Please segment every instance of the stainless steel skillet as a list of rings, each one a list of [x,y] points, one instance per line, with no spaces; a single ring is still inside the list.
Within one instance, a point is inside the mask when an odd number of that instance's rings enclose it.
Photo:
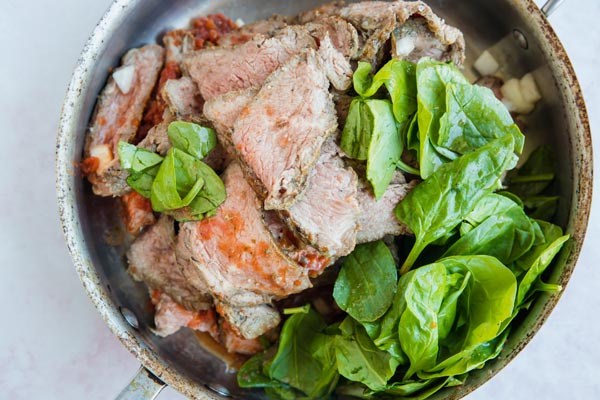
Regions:
[[[95,29],[80,57],[64,102],[57,143],[57,186],[60,215],[68,246],[77,270],[91,299],[112,331],[143,365],[131,386],[121,394],[121,398],[153,398],[166,383],[190,397],[217,399],[226,396],[242,399],[258,399],[260,394],[240,390],[235,384],[235,375],[227,371],[225,364],[201,346],[191,332],[185,331],[164,339],[151,334],[152,314],[148,307],[146,289],[128,276],[124,256],[126,245],[111,246],[106,239],[114,236],[119,217],[113,200],[95,197],[82,178],[74,173],[73,163],[80,161],[85,132],[97,95],[106,81],[108,71],[127,49],[154,41],[165,30],[186,25],[192,16],[221,12],[233,19],[239,18],[250,21],[266,17],[274,13],[293,14],[317,5],[323,1],[259,0],[116,0]],[[554,267],[550,280],[565,285],[573,271],[584,237],[590,210],[592,186],[592,146],[585,105],[574,71],[563,48],[543,14],[531,0],[429,0],[432,9],[464,32],[468,46],[466,74],[477,54],[489,47],[499,56],[506,72],[517,77],[533,70],[543,93],[543,101],[527,119],[529,143],[546,140],[559,152],[559,174],[557,178],[562,205],[556,220],[574,238],[562,252]],[[545,296],[536,301],[527,317],[514,329],[501,356],[481,370],[472,373],[465,386],[443,390],[434,399],[458,399],[487,381],[523,348],[544,322],[560,296]],[[549,1],[543,9],[548,14],[559,1]]]

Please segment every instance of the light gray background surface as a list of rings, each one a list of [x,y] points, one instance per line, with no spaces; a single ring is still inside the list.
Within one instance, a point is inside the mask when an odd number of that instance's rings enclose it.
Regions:
[[[137,370],[138,363],[109,331],[88,299],[71,263],[58,222],[54,183],[54,158],[55,138],[60,107],[76,60],[89,35],[111,0],[78,0],[30,1],[2,0],[0,19],[0,134],[4,141],[0,149],[0,269],[0,399],[112,399]],[[525,400],[534,399],[600,400],[600,215],[594,206],[586,241],[577,269],[559,304],[545,325],[527,348],[492,381],[470,396],[468,400],[499,399]],[[575,66],[587,103],[593,131],[600,131],[600,0],[568,0],[550,19]],[[158,397],[162,400],[183,398],[168,388]],[[595,203],[598,207],[599,182],[597,177]],[[595,136],[596,156],[600,145],[600,137]]]

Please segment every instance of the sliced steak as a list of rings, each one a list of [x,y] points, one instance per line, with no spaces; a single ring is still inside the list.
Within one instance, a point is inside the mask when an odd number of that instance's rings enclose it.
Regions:
[[[266,349],[259,338],[247,339],[240,335],[233,326],[226,321],[222,321],[220,329],[220,340],[228,353],[235,353],[247,355],[253,355]]]
[[[127,232],[133,235],[139,235],[145,226],[152,225],[156,222],[156,219],[151,205],[151,201],[135,191],[132,191],[120,197],[123,212],[122,213],[122,217],[125,223]]]
[[[163,120],[149,131],[147,136],[138,145],[138,147],[144,148],[150,151],[158,153],[164,157],[168,151],[172,146],[168,134],[168,127],[171,122],[175,121],[175,119],[168,109],[163,115]],[[214,170],[221,173],[227,166],[232,159],[231,155],[221,143],[221,138],[219,138],[219,142],[216,146],[202,161],[212,168]]]
[[[193,311],[210,308],[212,299],[205,288],[194,287],[188,283],[177,263],[175,252],[175,241],[174,222],[170,217],[162,215],[157,223],[146,230],[135,240],[127,254],[129,265],[129,271],[135,280],[144,282],[151,288],[167,294],[178,303]]]
[[[447,25],[424,3],[420,1],[398,1],[392,2],[375,1],[350,4],[341,10],[339,15],[355,26],[362,34],[365,40],[360,59],[378,65],[385,56],[386,44],[391,38],[392,52],[393,57],[415,61],[421,56],[429,56],[441,61],[451,61],[458,65],[463,64],[465,47],[463,35],[458,29]]]
[[[222,36],[218,41],[218,45],[222,47],[232,46],[244,43],[252,39],[257,34],[261,34],[267,37],[272,37],[280,30],[293,23],[293,18],[286,16],[276,14],[266,19],[244,25]]]
[[[130,89],[125,93],[117,84],[113,76],[110,77],[98,100],[91,126],[86,137],[85,152],[86,159],[94,158],[98,160],[94,171],[89,171],[88,178],[92,184],[94,193],[103,196],[115,196],[123,194],[131,190],[126,182],[127,173],[121,170],[117,149],[119,141],[130,142],[135,136],[145,107],[154,86],[163,63],[164,50],[160,46],[154,45],[149,45],[141,48],[131,50],[123,57],[121,67],[126,68],[134,74]]]
[[[427,57],[444,62],[452,62],[457,65],[462,65],[464,58],[464,54],[465,46],[462,34],[458,29],[447,25],[428,8],[419,16],[414,15],[403,24],[395,28],[392,34],[392,57],[400,59],[404,59],[415,63],[423,57]]]
[[[237,307],[226,303],[217,302],[216,308],[218,312],[238,335],[245,339],[255,339],[279,325],[281,319],[278,311],[269,305],[265,304],[250,306]]]
[[[191,311],[174,301],[171,297],[164,293],[157,291],[153,291],[151,296],[152,302],[155,307],[155,317],[154,315],[155,328],[153,332],[160,336],[164,337],[176,333],[181,327],[187,327],[191,329],[209,333],[215,339],[219,338],[218,329],[215,313],[212,308],[205,310],[195,311]]]
[[[184,56],[196,49],[195,42],[195,38],[193,33],[191,30],[177,29],[166,33],[163,37],[163,44],[166,50],[166,63],[173,63],[177,65],[181,64]]]
[[[184,57],[183,65],[198,86],[202,97],[206,100],[227,92],[261,85],[270,74],[293,56],[308,48],[316,48],[314,40],[303,27],[286,27],[271,38],[258,34],[249,41],[240,45],[228,48],[221,48],[207,49],[191,53]]]
[[[326,33],[324,37],[320,42],[318,53],[320,60],[327,77],[335,89],[342,91],[346,91],[351,87],[353,71],[349,61],[342,53],[333,46],[328,33]]]
[[[176,120],[169,110],[165,110],[163,114],[162,121],[158,124],[151,128],[146,136],[138,145],[138,147],[143,148],[150,151],[159,153],[160,155],[164,156],[172,146],[168,136],[168,127],[171,122]]]
[[[319,276],[327,267],[334,263],[335,259],[324,255],[316,249],[308,244],[288,227],[278,212],[274,211],[265,211],[263,215],[267,226],[270,232],[273,236],[277,244],[285,254],[297,263],[308,270],[309,276],[312,278]]]
[[[265,209],[285,209],[290,207],[305,190],[309,174],[319,156],[322,145],[327,137],[337,129],[337,120],[332,97],[328,90],[329,83],[314,50],[310,49],[292,59],[270,76],[254,99],[241,113],[234,126],[232,141],[240,157],[248,168],[256,177],[264,190],[265,200]]]
[[[173,62],[179,65],[182,61],[185,55],[195,50],[201,49],[209,45],[215,46],[223,36],[238,28],[234,22],[222,14],[213,14],[192,19],[189,29],[178,29],[166,32],[163,38],[163,43],[167,51],[166,56],[167,62]]]
[[[411,233],[409,229],[398,221],[393,211],[397,205],[416,185],[418,181],[413,181],[409,183],[391,184],[380,199],[376,200],[372,192],[372,189],[369,183],[365,182],[360,183],[358,198],[361,211],[359,221],[359,230],[356,238],[357,244],[375,241],[383,238],[387,235],[405,235]]]
[[[346,168],[339,154],[339,149],[333,140],[328,140],[323,147],[321,154],[310,177],[307,189],[301,197],[286,211],[282,213],[289,226],[309,243],[327,256],[334,258],[338,258],[348,254],[355,248],[359,216],[361,212],[357,198],[357,191],[358,177],[352,168]]]
[[[258,92],[258,88],[253,87],[234,91],[214,97],[205,103],[203,111],[205,116],[213,125],[217,133],[219,141],[232,148],[233,152],[233,145],[231,140],[231,136],[235,122],[240,115],[242,111],[254,98]]]
[[[299,24],[306,24],[310,22],[316,22],[321,21],[328,18],[332,16],[338,16],[341,10],[345,5],[345,1],[335,1],[328,3],[322,4],[312,9],[306,11],[299,14],[298,18]]]
[[[329,17],[320,18],[316,21],[307,23],[305,26],[312,36],[316,38],[319,44],[328,36],[336,49],[347,59],[355,59],[359,54],[359,40],[358,33],[355,27],[340,17],[334,16],[327,16]]]
[[[161,91],[162,97],[165,101],[171,113],[176,116],[178,120],[189,120],[200,121],[202,113],[203,101],[198,90],[197,86],[191,78],[186,77],[168,80]]]
[[[269,303],[272,297],[281,297],[301,291],[311,285],[306,271],[282,253],[266,226],[262,216],[261,202],[247,182],[238,162],[232,162],[222,176],[227,192],[227,200],[218,208],[215,216],[196,222],[189,222],[181,225],[177,252],[179,260],[188,260],[190,268],[183,270],[187,280],[205,282],[216,300],[229,305],[238,307],[259,305]]]

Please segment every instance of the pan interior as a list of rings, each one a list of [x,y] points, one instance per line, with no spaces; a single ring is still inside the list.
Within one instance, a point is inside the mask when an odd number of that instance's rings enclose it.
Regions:
[[[450,2],[442,0],[432,0],[427,3],[449,23],[461,29],[465,35],[467,46],[466,75],[474,77],[471,65],[481,51],[490,48],[500,61],[507,75],[519,77],[532,70],[538,82],[552,82],[541,87],[543,99],[534,112],[523,119],[529,151],[541,142],[546,142],[565,153],[559,158],[557,186],[561,199],[561,206],[555,222],[565,228],[571,224],[572,196],[574,189],[573,176],[575,162],[564,109],[557,84],[540,45],[510,1],[470,1]],[[91,262],[95,267],[112,301],[118,307],[128,308],[137,316],[139,327],[134,333],[171,369],[198,383],[198,387],[217,382],[226,387],[233,397],[247,399],[260,398],[255,393],[240,390],[235,383],[235,374],[228,371],[226,365],[203,348],[189,330],[183,330],[167,338],[161,338],[151,333],[153,318],[145,285],[134,282],[126,271],[125,253],[129,243],[123,240],[122,228],[116,200],[94,196],[88,184],[79,178],[73,178],[73,187],[79,220]],[[209,1],[187,0],[145,0],[129,3],[121,24],[105,38],[91,73],[89,88],[80,97],[82,108],[77,117],[73,160],[80,161],[85,132],[97,95],[105,84],[110,68],[118,65],[120,57],[130,48],[157,41],[164,31],[186,26],[191,17],[221,12],[233,20],[240,18],[247,23],[276,13],[292,15],[317,5],[321,1],[265,0],[223,0]],[[459,398],[489,377],[491,371],[498,370],[507,362],[514,350],[519,348],[523,337],[533,330],[539,317],[543,314],[546,298],[542,297],[532,308],[530,313],[514,330],[500,358],[488,364],[485,370],[472,373],[468,381],[475,384],[440,392],[435,398]],[[513,35],[513,29],[519,29],[528,39],[528,49],[523,49]],[[551,279],[557,280],[565,267],[565,256],[555,267]]]

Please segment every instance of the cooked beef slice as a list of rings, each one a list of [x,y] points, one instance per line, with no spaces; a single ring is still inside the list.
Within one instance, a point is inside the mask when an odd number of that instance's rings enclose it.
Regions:
[[[411,233],[409,229],[398,221],[394,214],[394,210],[397,205],[416,185],[417,181],[399,184],[395,183],[390,185],[380,199],[376,200],[372,192],[372,189],[369,183],[361,181],[359,185],[358,200],[361,210],[359,220],[359,228],[356,240],[357,244],[375,241],[383,238],[387,235],[403,235]]]
[[[185,55],[193,51],[204,48],[208,45],[215,46],[223,36],[228,34],[233,30],[237,29],[237,25],[222,14],[212,14],[192,19],[190,27],[183,29],[178,29],[166,32],[163,38],[163,43],[167,51],[166,56],[167,62],[173,62],[179,65]]]
[[[133,68],[134,76],[131,87],[127,93],[122,92],[111,75],[97,102],[96,109],[86,139],[84,155],[86,159],[94,156],[99,159],[96,170],[87,175],[92,184],[94,193],[101,196],[116,196],[127,193],[130,189],[126,182],[127,173],[121,169],[118,154],[118,141],[130,142],[135,136],[146,104],[151,94],[161,68],[163,64],[164,50],[159,45],[149,45],[138,49],[133,49],[126,53],[122,60],[121,66],[125,68]]]
[[[133,235],[137,235],[141,233],[142,229],[146,226],[155,224],[156,220],[150,201],[135,191],[132,191],[120,197],[123,212],[122,213],[122,217],[124,221],[127,232]]]
[[[287,226],[278,212],[274,211],[265,211],[263,215],[267,226],[275,241],[285,254],[297,263],[308,270],[309,276],[312,278],[319,276],[327,267],[334,263],[335,259],[324,255],[316,249],[308,244]]]
[[[316,38],[319,45],[328,35],[333,46],[347,59],[354,59],[358,56],[359,42],[358,32],[354,26],[343,19],[335,16],[321,18],[314,22],[310,22],[305,25],[306,29],[310,32],[312,36]]]
[[[269,77],[251,103],[243,109],[234,126],[232,141],[241,160],[255,176],[264,190],[265,200],[265,209],[288,209],[306,188],[309,174],[319,156],[323,142],[337,127],[337,120],[332,97],[328,90],[329,83],[314,50],[310,49],[294,57]]]
[[[429,20],[423,17],[413,16],[400,26],[395,28],[392,34],[392,57],[407,60],[416,63],[423,57],[427,57],[446,62],[451,61],[458,65],[462,65],[464,54],[464,43],[458,41],[459,36],[462,40],[462,34],[456,29],[442,24],[440,19],[431,13]]]
[[[240,335],[231,324],[226,321],[222,321],[220,328],[220,341],[229,353],[235,353],[247,355],[253,355],[261,351],[265,350],[261,340],[259,338],[247,339]]]
[[[266,332],[276,327],[280,323],[281,319],[278,311],[269,305],[263,304],[252,306],[244,306],[240,307],[217,301],[216,307],[217,311],[239,336],[245,339],[253,339],[257,338]]]
[[[151,296],[152,302],[155,307],[155,314],[154,316],[155,328],[153,332],[160,336],[164,337],[177,332],[180,328],[185,327],[203,332],[207,332],[215,339],[219,338],[218,328],[215,313],[212,308],[205,310],[195,311],[191,311],[176,302],[168,295],[157,291],[153,291]]]
[[[299,24],[306,24],[310,22],[316,22],[328,18],[332,16],[338,16],[341,10],[345,5],[345,1],[336,1],[328,3],[322,4],[312,9],[306,11],[299,14],[298,19]]]
[[[168,127],[171,122],[176,120],[169,110],[165,110],[163,114],[162,121],[158,124],[151,128],[146,136],[138,145],[138,147],[146,149],[150,151],[158,153],[164,157],[168,151],[172,147],[168,135]]]
[[[268,18],[244,25],[222,36],[218,41],[218,45],[222,47],[232,46],[244,43],[252,39],[257,34],[261,34],[267,37],[272,37],[280,30],[294,22],[293,18],[276,14]]]
[[[168,151],[172,146],[168,134],[168,127],[171,122],[175,121],[175,118],[169,110],[165,110],[162,122],[150,129],[147,136],[138,145],[138,147],[144,148],[150,151],[155,152],[163,156],[165,156]],[[202,161],[212,168],[214,170],[221,173],[231,161],[232,157],[222,144],[220,137],[219,142]]]
[[[324,38],[320,41],[320,45],[317,53],[327,77],[334,88],[340,91],[346,91],[351,87],[353,71],[349,61],[344,55],[333,46],[328,33],[326,33]]]
[[[328,140],[324,145],[320,156],[311,174],[307,189],[289,209],[282,213],[289,226],[309,243],[327,256],[334,258],[338,258],[349,254],[355,247],[358,228],[358,220],[361,212],[357,198],[357,190],[358,178],[355,172],[350,168],[345,167],[339,153],[339,149],[333,140]]]
[[[150,129],[162,122],[165,112],[168,108],[166,101],[164,100],[162,92],[164,87],[169,80],[175,80],[181,78],[181,70],[179,64],[172,62],[166,62],[159,75],[158,81],[153,91],[153,93],[148,103],[144,112],[140,126],[132,143],[136,144],[142,141],[147,135]]]
[[[194,52],[184,57],[183,66],[198,85],[202,97],[206,100],[227,92],[261,85],[270,74],[293,56],[307,49],[316,47],[315,41],[303,27],[286,27],[271,38],[258,34],[249,41],[240,45],[227,48],[220,48],[206,49]]]
[[[210,308],[211,304],[211,298],[206,289],[194,287],[187,282],[178,265],[175,253],[175,242],[174,221],[166,215],[162,215],[157,223],[144,231],[134,242],[127,253],[129,265],[129,271],[135,280],[144,282],[151,288],[167,294],[180,304],[191,310],[195,311]]]
[[[249,88],[233,91],[220,95],[214,97],[206,102],[203,109],[205,117],[211,122],[217,133],[219,141],[223,143],[227,146],[233,147],[231,140],[231,136],[235,122],[243,110],[254,98],[258,92],[258,88],[253,87]]]
[[[386,44],[391,37],[392,56],[413,61],[417,61],[419,57],[426,55],[441,61],[451,61],[458,65],[463,64],[465,47],[463,35],[458,29],[447,25],[424,3],[420,1],[398,1],[392,2],[375,1],[350,4],[340,10],[339,15],[355,26],[363,36],[365,42],[359,59],[378,65],[385,56]]]
[[[183,78],[167,80],[161,92],[162,97],[165,101],[171,113],[176,116],[178,120],[191,120],[200,121],[202,112],[203,102],[196,84],[190,77],[181,77]]]
[[[185,55],[195,50],[195,38],[192,31],[190,30],[177,29],[179,30],[168,31],[163,37],[163,42],[166,52],[166,62],[169,63],[181,64]]]
[[[263,219],[261,202],[247,182],[238,162],[232,162],[222,176],[227,194],[227,200],[218,208],[215,216],[200,221],[183,223],[180,227],[177,252],[178,260],[187,260],[189,268],[185,268],[184,275],[192,282],[200,281],[205,283],[216,300],[234,307],[253,306],[269,303],[272,297],[281,297],[298,292],[311,286],[307,271],[283,254],[276,244]]]

